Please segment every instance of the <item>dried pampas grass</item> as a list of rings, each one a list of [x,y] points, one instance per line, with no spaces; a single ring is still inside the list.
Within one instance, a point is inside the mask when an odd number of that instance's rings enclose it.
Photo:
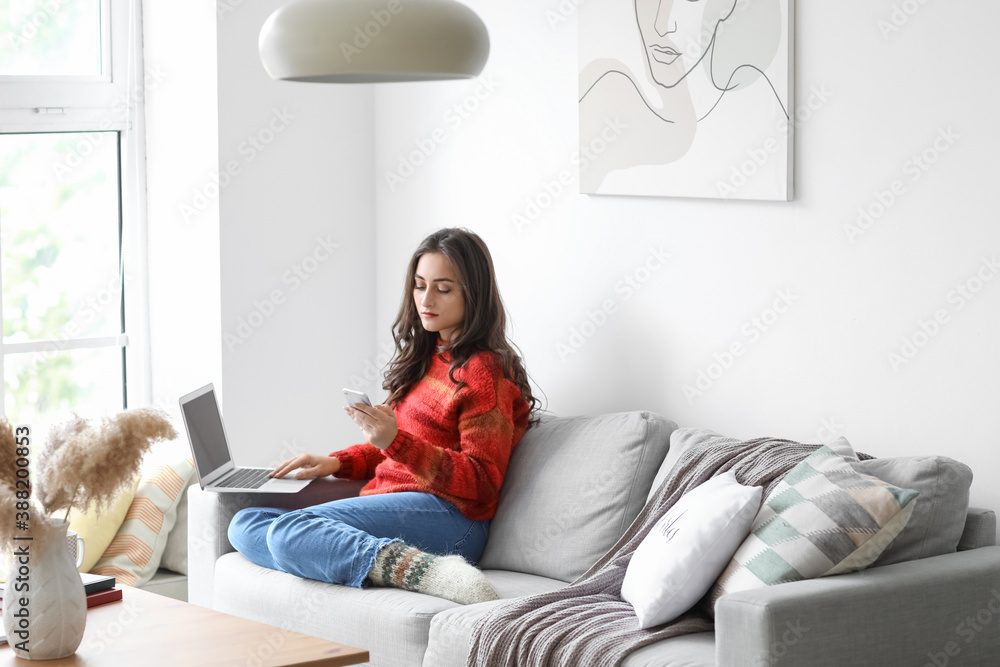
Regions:
[[[25,516],[25,510],[18,509],[19,505],[23,509],[25,500],[18,500],[14,489],[9,487],[5,484],[0,484],[0,557],[8,561],[13,552],[14,536],[32,536],[32,543],[40,548],[48,531],[42,530],[31,530],[36,521],[44,521],[44,515],[42,509],[34,499],[29,499],[26,514],[28,518],[24,523],[22,528],[18,528],[18,516]]]
[[[4,484],[0,486],[0,544],[7,545],[11,543],[15,533],[16,502],[16,497],[13,489]]]
[[[54,512],[75,508],[85,511],[93,504],[99,513],[108,509],[120,491],[138,475],[144,455],[156,441],[177,438],[177,433],[163,412],[149,407],[127,410],[93,424],[75,414],[53,427],[37,458],[30,492],[16,489],[17,447],[11,424],[0,418],[0,552],[9,556],[16,536],[31,535],[36,546],[50,534],[59,520],[52,516]],[[18,513],[23,511],[27,502],[27,526],[18,526]]]
[[[88,426],[88,422],[75,412],[66,419],[53,425],[38,454],[34,469],[44,471],[51,468],[51,462],[55,455],[69,439],[78,435],[86,430]],[[72,493],[69,489],[65,494]]]
[[[16,490],[16,476],[17,464],[16,441],[11,424],[5,419],[0,419],[0,487],[9,487],[12,493]]]
[[[143,456],[155,441],[177,438],[177,433],[163,412],[150,408],[128,409],[110,418],[105,418],[95,425],[89,424],[76,415],[53,430],[44,452],[39,458],[39,470],[36,484],[39,500],[46,514],[73,508],[85,509],[93,502],[99,511],[107,509],[117,495],[139,472]]]
[[[52,457],[70,438],[86,430],[88,426],[88,422],[74,411],[68,418],[53,425],[38,456],[37,462],[40,468],[45,468]]]

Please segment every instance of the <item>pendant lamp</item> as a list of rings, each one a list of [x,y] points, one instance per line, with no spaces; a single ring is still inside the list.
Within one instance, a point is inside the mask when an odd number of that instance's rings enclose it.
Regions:
[[[262,27],[259,38],[259,51],[264,68],[273,79],[294,81],[336,83],[365,83],[446,80],[473,78],[481,73],[489,53],[489,35],[483,22],[471,9],[455,0],[292,0],[271,14]]]

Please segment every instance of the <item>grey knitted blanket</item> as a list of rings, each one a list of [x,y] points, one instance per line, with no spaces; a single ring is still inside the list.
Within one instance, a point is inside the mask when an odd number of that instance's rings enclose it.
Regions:
[[[684,493],[714,476],[733,469],[740,484],[764,487],[765,498],[780,479],[801,460],[816,450],[817,445],[806,445],[784,440],[762,438],[749,441],[729,439],[696,446],[684,453],[671,473],[613,548],[568,587],[553,592],[515,599],[497,606],[474,627],[467,667],[618,667],[629,653],[654,642],[679,635],[713,630],[713,623],[709,615],[697,605],[675,621],[647,630],[640,629],[632,606],[620,597],[621,586],[631,556],[654,524]]]

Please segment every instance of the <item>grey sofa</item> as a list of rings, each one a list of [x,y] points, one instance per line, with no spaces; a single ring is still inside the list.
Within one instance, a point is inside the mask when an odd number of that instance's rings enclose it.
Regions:
[[[641,648],[623,663],[628,667],[868,666],[909,665],[1000,665],[1000,547],[996,547],[996,521],[994,512],[968,508],[969,469],[947,459],[927,457],[862,463],[885,475],[915,476],[922,490],[911,524],[897,539],[901,547],[864,572],[780,585],[721,597],[716,608],[716,632],[676,637]],[[651,413],[633,412],[586,418],[551,418],[525,436],[512,457],[485,552],[479,564],[503,599],[565,587],[609,549],[641,510],[655,480],[662,479],[675,457],[666,457],[675,423]],[[329,479],[317,480],[299,494],[215,494],[192,487],[189,492],[189,601],[225,612],[369,650],[371,663],[380,667],[459,667],[465,664],[469,636],[475,621],[499,601],[463,606],[442,599],[390,588],[354,589],[300,578],[254,565],[235,551],[226,538],[229,520],[240,508],[257,505],[296,508],[357,494],[362,483]]]

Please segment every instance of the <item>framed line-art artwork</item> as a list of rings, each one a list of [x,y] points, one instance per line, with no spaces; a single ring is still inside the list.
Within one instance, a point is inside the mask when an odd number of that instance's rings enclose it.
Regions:
[[[589,0],[579,6],[579,57],[580,183],[582,193],[786,201],[792,200],[793,0]]]

